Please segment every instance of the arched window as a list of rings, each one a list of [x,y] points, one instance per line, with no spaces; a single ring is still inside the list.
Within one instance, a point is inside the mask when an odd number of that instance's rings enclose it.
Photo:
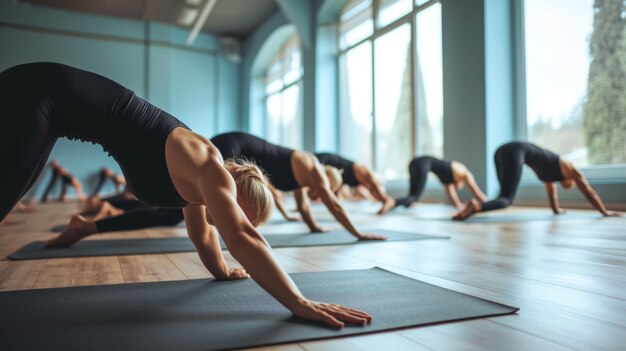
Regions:
[[[301,92],[302,70],[300,42],[298,35],[294,34],[282,45],[272,60],[265,74],[265,122],[264,126],[266,139],[271,142],[292,148],[298,149],[302,148],[302,103]]]

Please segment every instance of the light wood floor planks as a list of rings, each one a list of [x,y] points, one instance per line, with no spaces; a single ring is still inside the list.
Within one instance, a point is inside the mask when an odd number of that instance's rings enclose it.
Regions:
[[[457,291],[519,307],[521,311],[515,315],[436,325],[361,336],[258,348],[265,351],[370,350],[621,350],[626,349],[626,219],[614,218],[565,219],[507,223],[474,224],[415,219],[418,212],[449,213],[451,209],[438,205],[423,205],[382,217],[375,216],[376,205],[349,203],[347,207],[361,227],[396,229],[424,234],[450,235],[452,240],[437,240],[379,243],[363,245],[275,249],[277,257],[289,272],[371,268],[377,266],[417,279]],[[54,259],[26,261],[0,260],[0,291],[60,287],[207,278],[211,277],[194,253]],[[12,218],[22,224],[0,226],[0,256],[4,257],[31,241],[45,239],[55,234],[46,231],[53,225],[64,223],[76,208],[75,204],[41,204],[35,214],[13,214]],[[184,228],[134,231],[101,236],[93,239],[185,236]],[[290,233],[305,230],[303,223],[277,223],[261,228],[262,233]],[[317,216],[328,230],[338,227],[322,209],[316,208]],[[518,215],[547,209],[518,207],[507,210],[506,215]],[[236,261],[225,252],[229,264],[236,265]]]

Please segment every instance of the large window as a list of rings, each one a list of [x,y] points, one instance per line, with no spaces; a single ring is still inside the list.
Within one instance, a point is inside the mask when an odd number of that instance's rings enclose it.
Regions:
[[[626,163],[626,5],[623,0],[594,1],[590,0],[524,0],[525,62],[527,133],[528,140],[550,149],[580,166]]]
[[[339,30],[340,146],[340,152],[346,156],[373,167],[388,180],[408,178],[407,164],[416,153],[442,156],[443,140],[443,117],[441,43],[441,19],[440,4],[436,1],[390,0],[350,0],[341,11]]]
[[[268,141],[289,147],[298,149],[302,148],[302,122],[301,83],[302,77],[301,50],[298,36],[294,35],[288,40],[284,44],[274,58],[265,76],[265,111],[266,115],[265,136]]]

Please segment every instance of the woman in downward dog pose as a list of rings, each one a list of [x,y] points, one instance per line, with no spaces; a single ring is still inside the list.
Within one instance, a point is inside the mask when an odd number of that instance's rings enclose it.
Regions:
[[[77,194],[78,198],[81,202],[85,200],[85,196],[82,190],[82,185],[79,180],[75,177],[66,169],[60,166],[57,161],[54,160],[50,162],[51,171],[52,171],[50,180],[41,198],[41,202],[47,202],[48,196],[54,185],[60,176],[61,184],[61,190],[57,201],[62,202],[66,201],[66,194],[68,185],[74,187]]]
[[[0,103],[3,113],[3,126],[0,130],[0,154],[11,171],[0,173],[0,220],[3,220],[40,174],[57,139],[63,137],[98,143],[115,158],[120,165],[130,191],[139,199],[153,206],[183,208],[188,234],[205,266],[218,279],[240,279],[252,276],[255,281],[296,316],[340,327],[346,322],[365,325],[371,318],[368,314],[345,307],[312,301],[303,296],[295,284],[280,266],[267,243],[254,227],[265,220],[270,213],[272,200],[265,178],[237,164],[225,164],[220,153],[209,140],[193,132],[177,119],[136,96],[133,92],[102,76],[64,65],[51,63],[34,63],[17,66],[0,73]],[[231,254],[246,269],[230,268],[223,257],[218,238],[218,230]]]
[[[494,157],[500,189],[500,193],[496,199],[481,203],[475,199],[470,200],[462,211],[456,214],[452,219],[463,220],[478,212],[485,212],[505,208],[512,204],[521,178],[523,166],[527,164],[544,184],[548,196],[549,202],[554,214],[562,214],[566,212],[559,206],[556,183],[560,182],[564,189],[569,189],[575,185],[592,205],[605,216],[620,216],[621,214],[617,212],[608,211],[598,195],[589,184],[581,171],[570,162],[562,159],[556,154],[528,142],[512,142],[500,146],[496,152]]]
[[[457,190],[461,190],[466,183],[473,195],[482,201],[486,201],[487,198],[476,183],[473,175],[465,165],[457,161],[452,161],[442,160],[429,156],[415,157],[409,164],[410,182],[410,188],[409,195],[401,198],[395,199],[395,206],[401,206],[409,207],[414,203],[418,201],[424,189],[429,171],[433,172],[438,178],[443,185],[446,192],[452,204],[460,210],[463,206],[462,202],[458,198]]]
[[[315,155],[322,164],[334,167],[340,170],[344,184],[351,187],[363,187],[378,201],[382,203],[382,207],[377,214],[385,214],[394,206],[394,202],[393,198],[386,194],[380,182],[371,169],[365,165],[354,162],[344,158],[339,155],[330,153],[316,153]]]
[[[123,176],[117,174],[111,170],[104,166],[98,174],[98,179],[96,185],[91,194],[91,197],[97,196],[107,179],[110,179],[114,185],[117,193],[121,193],[121,187],[127,185]]]
[[[311,212],[309,197],[314,199],[319,198],[334,216],[349,232],[360,240],[384,240],[384,236],[363,233],[356,228],[341,205],[334,193],[341,185],[340,178],[331,185],[327,173],[331,174],[331,179],[338,178],[337,172],[322,166],[314,155],[304,151],[288,149],[271,143],[247,133],[234,132],[218,135],[210,140],[219,149],[224,157],[245,158],[253,161],[267,172],[274,189],[285,191],[294,191],[299,213],[312,232],[321,232],[325,231],[315,221]],[[275,192],[275,201],[280,211],[286,216],[286,211],[280,203],[279,198]]]

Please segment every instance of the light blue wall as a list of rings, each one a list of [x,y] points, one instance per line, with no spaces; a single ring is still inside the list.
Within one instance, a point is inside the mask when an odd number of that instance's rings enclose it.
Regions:
[[[444,154],[447,159],[457,160],[467,165],[473,172],[481,188],[486,189],[487,166],[488,160],[486,155],[487,145],[487,123],[485,118],[487,111],[485,96],[486,89],[485,68],[485,40],[484,21],[485,17],[483,0],[443,0],[442,4],[443,76],[444,112]]]
[[[239,65],[226,60],[220,53],[219,41],[215,38],[204,34],[200,35],[193,46],[186,46],[185,41],[188,32],[172,26],[95,16],[7,2],[0,2],[0,71],[21,63],[44,61],[60,62],[97,73],[112,79],[134,91],[140,96],[179,118],[197,132],[210,136],[220,131],[240,128],[239,113]],[[119,168],[112,158],[107,157],[100,146],[59,139],[50,157],[58,160],[83,182],[87,191],[94,185],[96,172],[104,165],[119,172]],[[43,174],[38,190],[47,180],[48,174]],[[111,186],[104,190],[113,190]]]
[[[269,48],[265,45],[268,41],[273,42],[280,42],[280,40],[269,40],[274,35],[282,35],[278,30],[290,24],[287,19],[281,11],[277,11],[271,16],[247,39],[243,42],[242,47],[243,58],[241,66],[241,90],[240,94],[243,104],[241,112],[243,124],[248,132],[258,135],[263,135],[263,115],[263,84],[255,80],[260,73],[255,70],[255,66],[263,66],[256,60],[266,60],[271,52],[275,52],[279,47]]]

